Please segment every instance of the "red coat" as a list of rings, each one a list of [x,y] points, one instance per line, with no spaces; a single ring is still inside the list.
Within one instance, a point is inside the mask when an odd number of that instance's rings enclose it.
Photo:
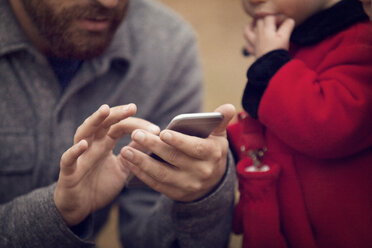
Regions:
[[[277,71],[270,81],[259,104],[257,124],[250,117],[239,118],[239,122],[230,126],[228,130],[231,143],[240,160],[237,168],[239,177],[241,198],[235,214],[234,230],[239,233],[244,233],[244,247],[353,247],[372,247],[372,30],[369,22],[354,25],[314,45],[300,48],[291,45],[290,54],[292,59]],[[263,160],[271,167],[268,172],[247,172],[246,168],[250,166],[252,162],[241,148],[249,149],[259,147],[264,142],[268,148]]]

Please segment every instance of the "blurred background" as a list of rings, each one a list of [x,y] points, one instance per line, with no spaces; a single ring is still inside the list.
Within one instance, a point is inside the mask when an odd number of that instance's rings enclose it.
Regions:
[[[241,0],[157,0],[167,5],[178,13],[191,24],[196,32],[199,44],[203,67],[205,74],[205,96],[204,111],[212,111],[218,106],[224,103],[233,103],[237,109],[241,109],[241,97],[246,81],[245,74],[251,59],[242,56],[242,49],[244,44],[243,31],[245,25],[249,20],[242,8]]]
[[[252,58],[247,58],[242,56],[242,49],[244,45],[243,30],[245,25],[250,21],[242,9],[241,0],[153,0],[161,2],[177,12],[192,25],[197,35],[203,67],[205,75],[205,92],[204,111],[212,111],[221,104],[227,103],[231,103],[236,107],[237,111],[241,110],[241,97],[246,81],[245,73],[248,67],[252,62]],[[109,220],[96,240],[99,248],[122,248],[118,239],[117,222],[117,209],[115,206],[111,212]],[[241,237],[233,235],[232,236],[229,248],[241,248]]]

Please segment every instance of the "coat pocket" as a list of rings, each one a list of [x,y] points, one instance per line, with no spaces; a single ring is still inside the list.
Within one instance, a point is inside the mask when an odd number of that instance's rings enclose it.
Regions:
[[[22,128],[0,128],[0,175],[19,174],[23,174],[31,172],[34,166],[36,157],[36,138],[32,131],[26,130]]]

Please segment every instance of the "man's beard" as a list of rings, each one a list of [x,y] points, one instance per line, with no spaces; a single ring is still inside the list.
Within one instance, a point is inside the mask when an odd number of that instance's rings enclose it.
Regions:
[[[39,31],[39,35],[47,42],[50,47],[49,56],[64,58],[83,60],[92,58],[101,54],[110,43],[125,14],[125,8],[108,9],[95,2],[93,2],[86,6],[80,6],[78,5],[68,9],[62,9],[57,15],[53,9],[43,0],[22,0],[26,11]],[[100,32],[92,32],[79,28],[76,22],[80,19],[87,18],[93,19],[98,16],[102,16],[109,19],[110,23],[108,30]]]

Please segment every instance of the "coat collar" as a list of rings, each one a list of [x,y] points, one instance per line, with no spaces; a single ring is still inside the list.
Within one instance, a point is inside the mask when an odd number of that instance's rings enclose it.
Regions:
[[[309,18],[302,24],[295,28],[293,32],[291,37],[291,41],[295,44],[304,46],[311,45],[315,44],[339,32],[356,23],[364,21],[368,19],[368,17],[363,10],[362,5],[359,1],[355,0],[342,0],[330,8],[315,14]]]
[[[17,50],[25,49],[31,45],[26,36],[22,30],[15,16],[8,0],[0,0],[0,56],[4,54],[10,53]]]

